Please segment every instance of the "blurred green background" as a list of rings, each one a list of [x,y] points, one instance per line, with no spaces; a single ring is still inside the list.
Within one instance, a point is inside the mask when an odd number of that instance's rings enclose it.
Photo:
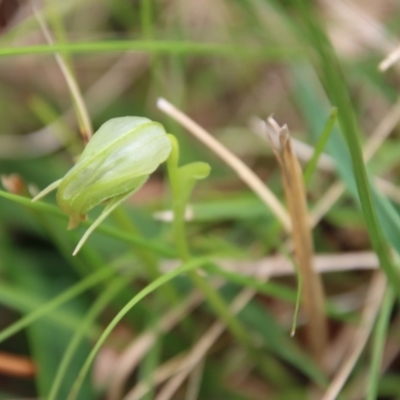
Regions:
[[[211,339],[210,327],[224,323],[183,274],[143,299],[120,321],[99,352],[77,399],[320,399],[354,345],[352,334],[369,308],[367,294],[374,290],[374,278],[360,255],[379,258],[394,290],[383,299],[378,297],[370,328],[378,321],[340,397],[344,399],[399,398],[399,317],[394,292],[399,293],[398,270],[386,260],[388,246],[400,251],[399,183],[399,63],[382,73],[377,66],[397,44],[400,31],[400,5],[395,1],[155,0],[44,0],[40,2],[0,0],[0,172],[5,177],[18,173],[17,186],[3,184],[0,207],[0,399],[46,398],[67,399],[77,375],[100,334],[127,302],[178,258],[170,223],[156,219],[153,213],[171,209],[171,194],[163,164],[142,187],[95,232],[75,258],[71,253],[86,227],[67,232],[67,217],[56,210],[54,194],[32,207],[28,198],[62,176],[70,169],[85,146],[67,82],[54,57],[58,52],[68,65],[84,97],[94,131],[110,118],[141,115],[161,123],[180,141],[180,164],[203,160],[211,165],[211,175],[197,184],[190,201],[194,219],[186,224],[187,237],[193,257],[206,255],[226,262],[206,269],[204,275],[228,306],[243,289],[256,291],[232,320],[246,335],[241,342],[230,328]],[[268,142],[254,132],[254,119],[272,116],[282,125],[287,124],[293,137],[315,147],[334,105],[340,114],[325,149],[337,165],[336,171],[315,171],[307,187],[308,208],[311,214],[334,182],[344,182],[343,195],[326,209],[313,231],[315,254],[344,255],[356,253],[361,257],[342,272],[339,260],[323,278],[328,299],[329,337],[328,359],[338,354],[338,362],[324,371],[313,361],[305,343],[304,317],[300,311],[296,337],[289,337],[297,285],[295,274],[274,279],[269,283],[234,268],[241,262],[253,267],[258,260],[291,251],[284,244],[287,236],[273,214],[225,163],[155,105],[161,96],[180,108],[246,163],[285,204],[279,165]],[[381,136],[376,153],[367,166],[362,163],[360,147]],[[179,383],[180,373],[188,368],[185,357],[198,345],[203,356]],[[43,18],[56,45],[48,45],[36,16]],[[371,189],[363,169],[371,176],[379,176],[387,182]],[[92,220],[101,210],[89,214]]]

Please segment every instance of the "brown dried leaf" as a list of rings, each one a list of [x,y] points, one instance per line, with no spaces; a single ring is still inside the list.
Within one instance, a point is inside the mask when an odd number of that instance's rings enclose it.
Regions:
[[[322,283],[319,275],[314,271],[313,264],[313,251],[314,253],[310,224],[308,216],[306,194],[300,165],[296,156],[292,149],[289,132],[286,126],[280,127],[273,118],[269,118],[268,121],[272,129],[270,133],[270,140],[280,165],[282,174],[284,189],[292,225],[292,237],[294,242],[295,252],[295,256],[302,280],[302,304],[308,321],[307,330],[308,341],[310,349],[316,361],[322,364],[322,356],[327,344],[327,324],[324,312],[324,305],[325,301]],[[277,138],[280,143],[280,150],[276,144]]]

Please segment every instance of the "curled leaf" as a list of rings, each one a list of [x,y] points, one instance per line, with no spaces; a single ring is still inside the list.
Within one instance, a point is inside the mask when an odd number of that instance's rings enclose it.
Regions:
[[[178,175],[180,180],[181,186],[181,196],[183,196],[186,203],[189,199],[190,195],[197,180],[205,179],[210,173],[211,169],[210,165],[204,162],[193,162],[178,168]]]

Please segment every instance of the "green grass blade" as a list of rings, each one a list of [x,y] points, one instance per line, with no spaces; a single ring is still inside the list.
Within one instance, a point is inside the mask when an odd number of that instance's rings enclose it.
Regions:
[[[161,245],[133,236],[103,224],[98,227],[97,231],[124,242],[130,244],[136,245],[153,251],[160,255],[171,257],[176,253],[173,250]],[[28,197],[19,196],[6,192],[0,190],[0,196],[7,199],[28,207],[38,211],[41,211],[50,214],[67,221],[69,217],[61,211],[58,207],[42,202],[32,202]],[[91,219],[82,223],[82,226],[86,226],[89,227],[92,223]]]
[[[75,332],[66,349],[57,371],[47,399],[50,400],[56,400],[58,395],[58,391],[65,375],[76,351],[88,328],[94,321],[112,299],[114,297],[119,293],[122,288],[128,285],[130,281],[129,277],[125,277],[123,278],[119,277],[113,280],[101,295],[96,300],[93,304],[83,320],[79,325]]]
[[[292,340],[274,320],[268,312],[257,302],[253,302],[245,307],[240,313],[239,316],[244,323],[258,333],[266,348],[276,355],[295,367],[315,382],[322,386],[326,385],[327,380],[320,368],[317,367],[314,362],[310,359],[309,355],[305,353],[297,346],[296,342]]]
[[[0,332],[0,343],[26,327],[33,322],[44,316],[90,288],[108,279],[115,274],[115,271],[109,268],[104,268],[81,280],[81,281],[50,301],[41,306]]]
[[[143,382],[146,386],[148,390],[146,394],[144,394],[141,400],[153,400],[155,397],[155,385],[152,379],[155,370],[160,363],[160,359],[162,347],[162,336],[157,335],[155,342],[148,352],[140,365],[138,381]],[[150,316],[150,323],[152,326],[157,319],[158,315],[157,314]],[[151,328],[149,326],[149,331]]]
[[[374,336],[373,337],[372,358],[371,362],[366,396],[367,400],[376,400],[378,395],[378,389],[380,378],[380,372],[383,354],[391,312],[395,301],[395,293],[390,287],[386,292],[375,328]]]
[[[219,267],[215,264],[210,263],[205,267],[210,274],[220,276],[230,281],[242,286],[247,287],[254,289],[260,293],[282,300],[292,303],[296,302],[296,295],[294,291],[285,287],[285,286],[276,283],[270,282],[262,282],[259,280],[250,276],[245,276],[241,274],[225,270]]]
[[[312,157],[308,163],[305,169],[303,174],[304,180],[306,187],[310,182],[311,178],[317,166],[318,160],[325,148],[329,138],[332,132],[337,119],[337,109],[333,108],[330,114],[326,124],[320,136],[316,146]]]
[[[77,398],[81,386],[99,350],[112,331],[125,315],[139,302],[149,294],[156,290],[156,289],[180,275],[195,269],[209,262],[209,258],[200,258],[194,259],[183,264],[178,268],[170,272],[163,275],[148,285],[132,298],[119,312],[110,323],[96,343],[81,369],[68,397],[68,400],[72,400]]]
[[[298,0],[298,8],[303,21],[306,25],[306,32],[310,43],[317,53],[321,71],[322,79],[332,104],[336,105],[338,109],[338,119],[350,153],[359,199],[372,245],[379,259],[381,266],[388,278],[389,283],[394,287],[398,295],[400,295],[400,276],[398,271],[394,266],[391,260],[389,248],[383,233],[373,199],[378,203],[380,198],[375,192],[374,196],[364,163],[359,138],[359,132],[356,119],[340,65],[335,53],[326,35],[319,26],[317,16],[311,13],[310,6]],[[396,246],[399,251],[399,244],[396,238]]]
[[[298,301],[300,290],[296,291],[281,284],[269,281],[263,282],[253,277],[230,271],[220,268],[217,264],[209,263],[204,267],[209,274],[222,277],[229,281],[244,287],[252,288],[259,293],[296,305]],[[325,313],[333,319],[339,320],[350,321],[354,322],[352,317],[345,315],[339,311],[337,309],[332,302],[328,301],[327,300]]]
[[[320,132],[324,123],[324,117],[329,111],[329,107],[328,103],[315,79],[315,75],[311,73],[310,68],[304,65],[297,65],[292,70],[296,88],[295,94],[302,109],[311,131],[315,135]],[[350,155],[339,126],[335,126],[327,145],[327,150],[336,161],[336,165],[339,175],[346,185],[349,192],[359,206],[360,204],[355,177],[354,177]],[[397,238],[400,236],[400,216],[388,199],[379,195],[374,189],[372,193],[378,216],[382,226],[385,236],[392,246],[400,253],[400,243]],[[307,84],[303,83],[307,80]]]
[[[148,0],[141,0],[140,3],[140,15],[142,34],[143,38],[147,39],[151,39],[153,36],[153,18],[152,1]]]
[[[35,297],[31,293],[3,282],[0,282],[0,303],[23,313],[32,312],[38,309],[44,305],[43,301]],[[55,313],[49,313],[48,320],[55,324],[59,325],[72,330],[82,323],[82,320],[69,313],[62,310],[60,310]],[[90,326],[85,333],[88,338],[93,339],[99,335],[99,329],[95,326]]]
[[[302,50],[298,48],[284,48],[268,46],[263,48],[259,47],[250,48],[252,47],[229,44],[207,43],[180,41],[155,41],[147,40],[121,41],[115,40],[115,41],[64,43],[49,45],[21,46],[17,47],[4,47],[0,49],[0,57],[53,54],[63,52],[70,54],[87,54],[111,52],[138,52],[152,54],[169,54],[178,55],[207,56],[228,57],[248,59],[283,59],[301,56]]]

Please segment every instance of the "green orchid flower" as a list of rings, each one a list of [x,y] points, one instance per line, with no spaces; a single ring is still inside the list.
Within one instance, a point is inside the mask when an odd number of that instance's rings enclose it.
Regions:
[[[142,186],[159,165],[167,159],[171,151],[171,143],[162,125],[143,117],[122,117],[112,119],[104,123],[94,135],[85,148],[78,161],[63,178],[54,182],[36,196],[32,201],[36,201],[53,190],[58,189],[56,198],[59,206],[70,217],[68,229],[74,229],[79,223],[87,218],[87,213],[99,204],[107,201],[105,208],[100,215],[85,233],[74,251],[73,256],[77,253],[92,232],[117,206]]]

